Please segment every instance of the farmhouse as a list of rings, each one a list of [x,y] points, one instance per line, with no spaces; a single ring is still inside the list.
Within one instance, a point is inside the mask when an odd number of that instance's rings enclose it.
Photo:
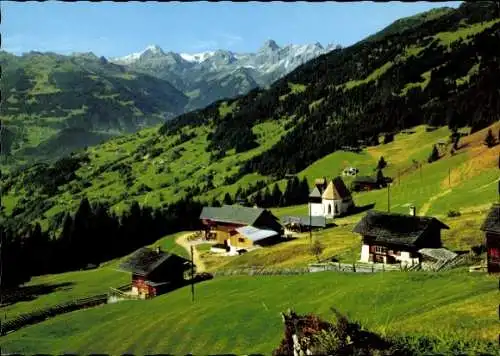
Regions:
[[[189,261],[177,255],[162,251],[159,247],[155,250],[148,248],[141,248],[123,263],[119,267],[120,270],[126,272],[132,272],[132,289],[130,293],[142,299],[150,298],[163,293],[174,287],[182,284],[184,279],[184,272],[191,266]]]
[[[264,245],[271,242],[275,239],[281,237],[283,229],[278,219],[270,211],[260,208],[253,208],[234,205],[225,205],[221,207],[204,207],[201,213],[200,218],[205,227],[204,234],[205,239],[210,240],[215,240],[220,244],[224,244],[227,249],[234,250],[251,247],[255,245]]]
[[[485,234],[485,242],[487,253],[487,269],[489,273],[500,273],[500,204],[494,204],[490,210],[482,226],[481,225],[481,229]]]
[[[299,232],[308,231],[310,227],[311,229],[320,228],[326,228],[326,218],[323,216],[286,216],[282,218],[282,223],[285,228],[285,234],[289,235],[293,232]]]
[[[401,265],[411,265],[420,263],[420,257],[419,250],[425,248],[441,248],[441,229],[450,229],[447,225],[432,217],[424,217],[409,215],[373,211],[369,211],[358,224],[354,227],[353,232],[361,234],[363,238],[360,261],[390,264],[397,263],[401,263]]]
[[[347,213],[354,205],[351,194],[341,178],[337,176],[326,185],[326,179],[322,180],[316,180],[316,185],[309,195],[309,215],[314,216],[323,216],[327,218],[333,218]]]

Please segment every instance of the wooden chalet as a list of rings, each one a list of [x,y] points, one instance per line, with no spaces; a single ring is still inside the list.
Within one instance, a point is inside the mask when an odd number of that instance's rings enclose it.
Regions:
[[[182,285],[184,278],[184,273],[191,265],[189,261],[177,255],[162,251],[158,248],[155,250],[148,248],[141,248],[120,265],[119,270],[132,273],[132,289],[130,294],[137,296],[142,299],[147,299],[163,293],[178,285]]]
[[[379,189],[386,186],[386,185],[385,181],[381,181],[376,178],[378,177],[364,176],[357,176],[352,182],[352,189],[355,191],[368,191],[376,189]]]
[[[268,243],[272,240],[281,237],[283,232],[283,228],[276,217],[268,210],[254,207],[254,208],[235,205],[225,205],[221,207],[204,207],[200,215],[200,219],[205,227],[204,232],[204,238],[208,240],[215,240],[220,244],[224,244],[228,250],[232,249],[247,248]]]
[[[449,227],[435,218],[373,211],[369,211],[358,224],[354,227],[353,231],[363,236],[360,262],[369,262],[390,264],[399,263],[403,265],[411,265],[420,263],[420,259],[421,255],[418,251],[425,248],[434,249],[442,247],[441,236],[441,229],[449,229]]]
[[[482,226],[481,225],[481,229],[485,234],[485,242],[487,253],[487,269],[488,273],[500,273],[500,204],[494,204],[490,210]]]

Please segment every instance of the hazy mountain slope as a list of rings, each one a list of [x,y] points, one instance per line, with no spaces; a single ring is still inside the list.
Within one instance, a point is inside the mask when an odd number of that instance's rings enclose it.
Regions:
[[[72,132],[71,149],[82,147],[96,143],[95,138],[132,132],[144,127],[159,123],[182,112],[187,101],[186,97],[169,83],[150,76],[130,72],[122,67],[108,62],[103,58],[98,58],[90,54],[71,56],[32,52],[19,57],[4,52],[0,52],[0,62],[2,69],[2,104],[0,110],[0,117],[4,126],[15,136],[11,145],[5,145],[2,153],[12,155],[11,160],[16,159],[22,161],[39,156],[57,156],[58,147],[47,142],[58,140],[62,129],[79,129]]]
[[[249,188],[243,195],[247,196],[269,183],[281,178],[287,173],[298,173],[318,160],[346,146],[376,146],[385,135],[422,124],[432,125],[469,126],[474,132],[499,120],[500,102],[498,95],[500,48],[500,19],[471,3],[409,31],[385,37],[381,40],[333,51],[301,66],[266,90],[256,89],[233,99],[216,102],[205,108],[179,116],[162,127],[147,129],[135,134],[114,139],[74,156],[64,164],[59,180],[52,179],[54,172],[50,166],[37,165],[6,177],[3,184],[5,213],[24,221],[42,220],[46,226],[62,213],[74,210],[82,197],[107,202],[119,213],[134,201],[147,205],[158,206],[188,196],[207,201],[214,197],[221,198],[225,192],[235,193],[238,187]],[[426,163],[427,150],[412,158]],[[473,168],[479,173],[490,165]],[[388,159],[394,160],[399,153],[394,151]],[[26,186],[27,181],[40,182]],[[324,172],[328,175],[339,172]],[[432,147],[433,141],[426,141]],[[423,145],[415,142],[410,145]]]

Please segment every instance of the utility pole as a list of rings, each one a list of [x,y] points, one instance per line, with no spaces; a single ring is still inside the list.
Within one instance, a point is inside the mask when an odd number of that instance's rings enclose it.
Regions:
[[[191,256],[191,286],[192,302],[194,302],[194,260],[193,247],[191,244],[190,248]]]
[[[310,203],[309,205],[309,231],[310,243],[312,246],[312,214],[311,209],[312,207]]]
[[[390,214],[390,184],[389,182],[387,186],[388,188],[388,211]]]
[[[420,176],[422,182],[422,164],[421,162],[419,166],[420,168]]]

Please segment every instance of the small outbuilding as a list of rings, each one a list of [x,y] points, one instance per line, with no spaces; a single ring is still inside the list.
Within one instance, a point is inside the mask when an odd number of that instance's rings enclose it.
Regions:
[[[487,267],[488,273],[500,273],[500,204],[494,204],[490,210],[486,218],[481,227],[481,229],[485,234],[485,242],[487,253]]]
[[[177,255],[165,252],[158,248],[155,250],[148,248],[141,248],[133,254],[118,268],[122,271],[132,273],[132,288],[130,294],[138,297],[142,299],[147,299],[163,293],[184,283],[184,272],[191,267],[190,261]]]
[[[313,229],[324,228],[326,227],[326,218],[323,216],[286,216],[281,219],[283,225],[285,228],[285,234],[288,232],[300,232],[309,231],[309,228]]]

